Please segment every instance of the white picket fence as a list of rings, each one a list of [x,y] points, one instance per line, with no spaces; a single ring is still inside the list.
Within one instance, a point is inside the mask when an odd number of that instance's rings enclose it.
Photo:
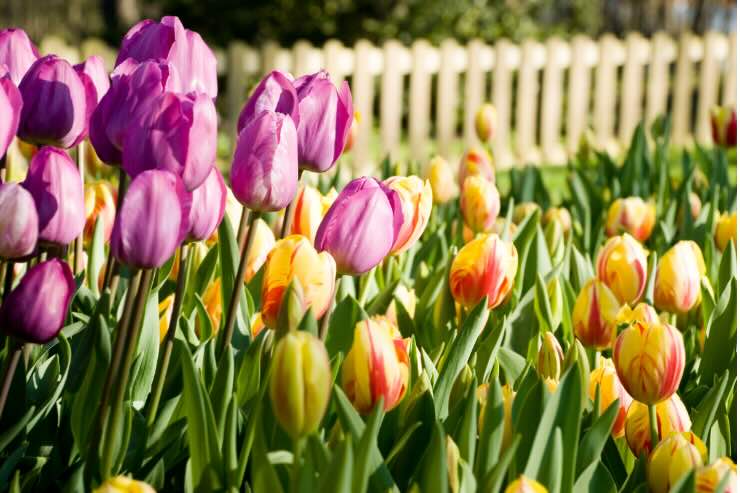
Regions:
[[[737,36],[710,32],[700,37],[687,32],[675,39],[661,32],[649,39],[634,33],[622,40],[608,34],[596,40],[580,35],[568,41],[555,37],[543,43],[531,40],[518,45],[502,39],[492,45],[475,40],[464,46],[450,39],[435,47],[425,40],[418,40],[409,47],[391,40],[378,47],[365,40],[350,48],[333,39],[319,47],[300,41],[288,50],[270,42],[258,48],[234,41],[225,51],[217,51],[219,70],[226,80],[220,96],[225,99],[225,124],[234,129],[236,118],[252,86],[261,75],[275,68],[289,71],[297,76],[326,68],[335,82],[350,79],[355,108],[362,115],[353,155],[357,170],[368,170],[386,155],[426,162],[433,152],[456,160],[464,146],[476,143],[473,120],[476,109],[485,101],[492,101],[498,112],[492,147],[498,168],[521,163],[563,164],[575,149],[584,130],[592,128],[597,145],[615,154],[624,148],[641,118],[649,122],[669,110],[672,116],[672,139],[679,144],[708,143],[711,139],[708,111],[716,104],[735,105],[736,97]],[[74,60],[97,52],[112,64],[116,52],[95,39],[84,42],[79,50],[65,45],[58,38],[48,38],[41,43],[42,52],[56,52]]]

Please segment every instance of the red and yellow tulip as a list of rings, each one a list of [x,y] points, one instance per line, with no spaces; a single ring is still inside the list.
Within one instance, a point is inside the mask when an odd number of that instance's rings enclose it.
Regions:
[[[624,428],[625,438],[632,453],[638,458],[642,453],[648,454],[652,451],[652,446],[649,419],[648,406],[634,399],[628,410]],[[688,412],[679,395],[675,394],[668,399],[655,405],[657,418],[658,438],[660,441],[672,433],[689,431],[691,427],[691,422]]]
[[[84,196],[86,221],[84,228],[84,238],[85,244],[89,244],[92,240],[98,218],[102,222],[104,242],[107,242],[111,235],[116,213],[116,193],[110,183],[102,181],[85,185]]]
[[[737,489],[737,478],[736,465],[729,457],[723,457],[710,464],[700,468],[696,472],[695,484],[697,493],[715,493],[721,482],[727,477],[724,489],[720,490],[721,493],[736,493]]]
[[[582,288],[575,302],[572,315],[572,319],[575,335],[585,347],[591,347],[598,350],[609,348],[614,340],[616,333],[616,318],[621,306],[617,299],[606,284],[595,278],[586,283]]]
[[[507,486],[504,493],[548,493],[548,490],[541,484],[535,480],[529,479],[522,475]]]
[[[403,222],[400,228],[395,242],[391,249],[390,254],[398,254],[407,250],[418,240],[428,224],[432,209],[432,190],[429,180],[422,180],[416,176],[393,176],[383,182],[391,189],[396,191],[400,200]]]
[[[143,481],[139,481],[127,476],[119,475],[108,479],[95,489],[93,493],[156,493],[156,490],[151,486]]]
[[[302,185],[297,194],[295,200],[295,207],[291,224],[290,234],[302,235],[306,237],[313,243],[319,224],[337,196],[336,192],[333,188],[324,196],[319,190],[309,185]]]
[[[455,198],[458,194],[458,187],[450,164],[442,156],[436,156],[429,162],[428,175],[428,179],[432,190],[434,204],[444,204]]]
[[[624,435],[625,422],[628,410],[633,400],[622,385],[619,379],[612,360],[608,358],[601,357],[597,368],[591,372],[589,379],[589,384],[588,391],[590,399],[595,402],[597,386],[599,387],[600,399],[599,414],[603,414],[610,405],[615,401],[619,401],[619,407],[615,421],[612,430],[612,437],[618,438]]]
[[[493,137],[495,131],[496,117],[496,111],[494,106],[489,103],[484,103],[477,111],[475,115],[475,125],[476,133],[480,141],[485,143],[490,141]]]
[[[703,442],[690,431],[681,433],[675,433],[663,439],[655,448],[650,455],[647,468],[647,474],[648,484],[652,493],[668,493],[684,474],[691,470],[704,465],[707,457],[707,449]]]
[[[494,183],[480,176],[469,176],[464,183],[460,199],[460,208],[466,225],[475,233],[486,232],[491,231],[494,225],[500,209],[500,199],[498,191]]]
[[[608,209],[605,229],[608,236],[614,236],[623,232],[627,232],[639,241],[643,242],[649,238],[655,225],[655,205],[651,202],[645,202],[641,197],[628,197],[630,198],[616,199]]]
[[[609,239],[599,252],[596,263],[597,277],[607,285],[620,303],[630,305],[638,301],[642,295],[647,281],[647,258],[645,250],[641,244],[630,235],[626,233],[620,236],[615,236]]]
[[[701,300],[701,281],[706,273],[706,268],[701,250],[694,241],[679,241],[664,254],[658,262],[654,293],[655,306],[659,309],[677,313],[686,313],[698,305]]]
[[[464,153],[461,159],[458,175],[458,184],[461,190],[467,177],[472,176],[481,176],[495,183],[495,172],[493,162],[491,156],[486,150],[481,147],[476,146],[469,149]]]

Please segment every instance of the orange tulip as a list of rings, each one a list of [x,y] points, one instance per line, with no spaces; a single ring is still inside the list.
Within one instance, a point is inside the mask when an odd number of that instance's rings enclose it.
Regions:
[[[221,286],[221,279],[216,277],[208,286],[202,298],[203,303],[210,320],[214,334],[218,333],[223,312]],[[196,317],[196,332],[199,336],[201,333],[200,320]]]
[[[423,181],[418,176],[394,176],[385,180],[384,184],[396,192],[400,200],[403,222],[395,242],[391,249],[390,254],[399,254],[409,249],[420,237],[424,231],[429,221],[432,209],[432,189],[428,179]]]

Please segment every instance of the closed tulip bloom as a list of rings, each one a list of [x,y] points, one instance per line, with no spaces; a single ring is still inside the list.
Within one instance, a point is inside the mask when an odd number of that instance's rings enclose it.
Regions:
[[[400,228],[396,239],[389,254],[399,254],[409,249],[420,237],[428,224],[432,209],[432,189],[428,180],[422,181],[418,176],[394,176],[385,180],[384,184],[392,190],[396,191],[400,200],[401,210],[403,217],[403,222]]]
[[[64,150],[46,146],[40,149],[31,160],[28,173],[23,185],[33,196],[39,219],[39,242],[67,245],[83,232],[85,224],[85,205],[82,181],[77,167]]]
[[[277,342],[272,359],[272,370],[270,378],[270,396],[275,417],[286,432],[295,439],[311,433],[317,429],[326,410],[330,395],[332,383],[332,375],[327,352],[323,343],[309,332],[301,331],[293,331],[288,333]]]
[[[253,316],[250,325],[250,331],[253,339],[257,337],[266,327],[263,322],[262,317],[260,312],[256,312]]]
[[[39,232],[39,220],[34,200],[30,193],[18,184],[10,182],[8,183],[0,184],[0,259],[19,259],[30,255],[35,251]]]
[[[68,62],[52,54],[38,60],[31,66],[19,85],[19,89],[23,99],[23,105],[18,132],[18,136],[25,141],[38,145],[46,144],[66,148],[74,147],[87,136],[88,123],[96,102],[90,92],[86,90],[84,82]]]
[[[458,189],[452,169],[447,160],[440,156],[435,156],[429,163],[428,179],[432,188],[433,199],[435,204],[443,204],[448,202],[458,195]]]
[[[139,481],[127,476],[120,475],[108,479],[102,483],[99,487],[95,489],[93,493],[156,493],[155,489],[151,486],[143,481]]]
[[[543,336],[542,344],[538,353],[536,368],[542,378],[551,378],[557,382],[560,377],[564,359],[564,354],[561,346],[554,334],[548,330]]]
[[[0,64],[0,160],[5,155],[8,148],[15,137],[19,126],[23,104],[23,100],[20,92],[8,74],[2,75],[2,67]]]
[[[100,220],[103,228],[103,238],[106,243],[109,240],[111,235],[115,218],[117,193],[108,182],[102,181],[100,182],[85,184],[84,193],[85,213],[86,219],[84,230],[84,239],[85,243],[89,243],[92,239],[96,227],[96,223]]]
[[[646,241],[650,236],[655,224],[655,205],[651,202],[645,202],[641,197],[630,197],[615,200],[608,209],[605,228],[607,236],[614,236],[626,232],[631,235],[640,242]]]
[[[655,306],[659,309],[677,313],[686,313],[698,305],[701,301],[701,279],[706,275],[706,268],[701,250],[694,241],[680,241],[663,254],[658,263],[654,293]]]
[[[234,194],[243,205],[255,211],[276,211],[287,207],[296,195],[298,179],[297,135],[295,127],[291,118],[281,113],[265,111],[256,117],[240,132],[237,142],[231,170],[231,183]]]
[[[518,225],[532,213],[537,210],[541,210],[539,204],[532,202],[524,202],[516,205],[513,212],[512,217],[512,222]],[[553,214],[549,211],[553,209],[549,209],[548,213]]]
[[[650,324],[659,323],[661,319],[655,309],[651,306],[645,303],[639,303],[633,309],[628,305],[624,305],[617,314],[617,324],[632,324],[636,322],[642,322]]]
[[[333,188],[324,196],[319,190],[309,185],[301,185],[295,200],[295,206],[291,223],[290,234],[296,234],[305,236],[313,243],[320,223],[336,198],[337,194]]]
[[[720,251],[724,251],[724,250],[731,240],[737,246],[737,212],[733,211],[732,213],[723,213],[717,222],[714,235],[715,244]]]
[[[213,165],[206,180],[192,192],[192,199],[189,213],[187,241],[203,241],[209,238],[218,227],[223,219],[226,203],[226,186],[220,171]]]
[[[460,198],[460,206],[463,217],[467,226],[474,232],[488,232],[493,228],[500,209],[500,199],[498,191],[495,184],[482,176],[470,176],[465,180]]]
[[[584,346],[593,348],[597,350],[602,350],[610,347],[616,334],[616,318],[621,305],[607,285],[597,279],[592,279],[583,286],[575,302],[572,317],[573,326],[575,334]]]
[[[637,458],[643,453],[649,454],[652,449],[651,434],[650,430],[648,406],[634,399],[628,410],[625,422],[625,437],[630,449]],[[689,431],[691,427],[691,421],[687,409],[678,395],[676,393],[668,399],[655,405],[656,410],[659,441],[673,433]]]
[[[502,240],[495,234],[482,234],[465,245],[458,253],[452,263],[450,271],[450,290],[455,300],[466,308],[470,309],[487,297],[488,307],[492,309],[500,305],[508,296],[513,286],[518,266],[518,253],[513,243]]]
[[[179,19],[173,16],[165,16],[158,22],[150,19],[142,20],[131,28],[123,38],[116,62],[116,67],[129,58],[138,62],[161,59],[173,64],[176,68],[183,83],[183,92],[195,91],[205,93],[214,100],[217,95],[217,59],[198,33],[185,29]]]
[[[484,103],[478,110],[475,115],[475,127],[477,136],[481,142],[489,142],[493,137],[495,129],[496,119],[496,111],[494,106],[489,103]]]
[[[191,196],[186,191],[179,177],[167,171],[150,170],[142,173],[131,182],[116,218],[111,238],[111,252],[120,261],[131,266],[141,268],[151,268],[160,267],[174,254],[176,249],[186,237]]]
[[[324,172],[330,169],[342,153],[349,134],[353,119],[353,104],[349,86],[345,80],[339,89],[335,87],[325,70],[298,78],[294,83],[299,102],[300,122],[296,122],[298,134],[298,156],[300,167],[309,171]]]
[[[289,115],[297,126],[300,120],[300,115],[298,109],[298,97],[293,84],[293,78],[289,73],[285,73],[279,70],[273,70],[263,78],[251,94],[249,99],[239,115],[237,129],[238,133],[254,118],[265,110]]]
[[[56,337],[64,324],[76,286],[69,265],[60,259],[53,259],[39,263],[28,270],[19,283],[3,301],[0,311],[0,326],[7,333],[16,337],[23,341],[38,344],[45,344]]]
[[[628,411],[634,399],[627,392],[622,385],[619,379],[615,368],[613,362],[610,358],[601,357],[597,368],[592,371],[589,377],[588,395],[591,400],[595,403],[597,386],[599,387],[600,395],[600,403],[599,414],[605,413],[608,407],[615,401],[619,401],[617,415],[612,430],[612,437],[618,438],[624,435],[625,423]]]
[[[737,468],[735,463],[729,457],[723,457],[714,461],[713,463],[700,468],[696,471],[695,484],[697,493],[713,493],[717,491],[717,487],[724,481],[724,488],[718,491],[721,493],[735,493],[737,490]]]
[[[600,280],[607,285],[620,303],[630,305],[638,301],[642,295],[647,281],[647,258],[645,250],[642,245],[626,232],[624,235],[611,237],[598,253],[596,264],[597,275]]]
[[[517,479],[508,485],[504,493],[548,493],[548,490],[541,484],[535,480],[529,479],[522,475],[520,475]]]
[[[397,193],[375,179],[370,177],[362,177],[354,180],[345,186],[332,205],[320,225],[316,235],[315,245],[318,251],[327,251],[336,259],[338,273],[356,275],[369,271],[384,259],[395,243],[403,221],[400,200]]]
[[[0,66],[5,65],[11,79],[16,86],[19,85],[27,71],[40,56],[38,50],[29,38],[27,34],[24,30],[16,28],[0,29]]]
[[[491,156],[487,151],[479,147],[472,147],[465,152],[461,158],[458,176],[458,186],[462,189],[466,178],[469,176],[481,176],[495,183],[495,172]]]
[[[262,267],[265,263],[268,255],[272,250],[276,242],[275,236],[272,230],[264,220],[259,219],[253,223],[256,229],[253,243],[248,255],[244,281],[247,283],[251,281],[254,276]]]
[[[551,207],[546,211],[542,217],[542,225],[546,228],[551,222],[555,222],[559,223],[565,237],[568,237],[572,228],[572,220],[569,212],[566,208]]]
[[[647,467],[647,476],[648,484],[652,493],[668,493],[675,484],[687,473],[693,469],[703,466],[707,456],[707,450],[705,445],[697,436],[690,432],[675,433],[663,439],[655,448],[650,455]]]
[[[362,414],[369,413],[382,396],[384,411],[389,411],[398,405],[406,393],[409,379],[409,359],[406,345],[397,328],[386,317],[376,317],[360,321],[355,327],[353,343],[342,365],[342,387],[355,408]]]
[[[89,57],[83,62],[74,66],[75,70],[85,84],[88,91],[92,91],[95,102],[95,107],[107,92],[110,87],[110,80],[104,64],[103,60],[100,56],[94,55]]]
[[[737,135],[736,112],[735,108],[729,107],[715,107],[711,112],[710,119],[713,139],[715,144],[725,147],[736,147]]]
[[[685,350],[681,333],[674,327],[665,323],[650,324],[643,322],[638,322],[620,333],[614,345],[613,356],[619,378],[632,397],[645,404],[655,404],[669,398],[678,388],[685,365]]]

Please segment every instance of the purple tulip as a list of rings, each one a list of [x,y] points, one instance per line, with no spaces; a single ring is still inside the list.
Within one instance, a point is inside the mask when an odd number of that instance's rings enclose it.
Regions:
[[[11,291],[0,308],[0,326],[7,333],[27,342],[38,344],[44,344],[55,338],[63,327],[76,287],[70,267],[66,262],[56,258],[42,262],[28,270],[16,288]]]
[[[174,253],[187,235],[189,210],[192,194],[186,191],[181,179],[171,172],[162,170],[149,170],[141,173],[131,182],[115,221],[110,241],[112,254],[123,263],[140,268],[153,268],[162,266]]]
[[[124,138],[122,167],[133,178],[146,169],[161,169],[173,172],[181,177],[187,190],[192,191],[203,183],[216,160],[217,134],[217,113],[212,99],[204,93],[190,93],[186,95],[165,92],[139,111],[130,124]]]
[[[188,225],[188,241],[203,241],[210,237],[221,222],[224,216],[227,193],[226,186],[220,171],[214,166],[203,183],[192,192],[192,202],[190,207]]]
[[[17,132],[23,105],[23,101],[20,92],[11,79],[9,74],[0,75],[0,159],[4,156],[7,150]]]
[[[124,37],[119,52],[116,62],[117,66],[128,58],[140,61],[162,59],[172,63],[178,71],[183,84],[184,92],[196,91],[208,94],[211,98],[215,99],[217,95],[217,61],[213,53],[202,39],[199,34],[184,28],[178,17],[170,16],[165,16],[158,22],[149,19],[141,21],[132,27]]]
[[[253,119],[239,134],[231,171],[231,184],[235,196],[245,206],[256,211],[276,211],[287,207],[296,195],[298,176],[297,143],[296,129],[292,119],[285,114],[265,111]]]
[[[22,184],[32,195],[37,209],[39,221],[39,241],[52,244],[67,245],[83,232],[85,221],[85,206],[82,180],[77,167],[64,150],[44,145],[32,158],[26,179]]]
[[[104,60],[100,57],[96,55],[87,58],[84,62],[74,66],[74,68],[85,84],[87,90],[92,92],[92,97],[97,105],[110,87],[110,80],[104,65]]]
[[[95,102],[91,95],[85,88],[85,84],[71,65],[66,61],[51,54],[38,60],[31,66],[21,82],[19,88],[24,102],[21,114],[18,136],[24,140],[39,145],[53,145],[58,147],[69,148],[76,145],[86,137],[90,115],[95,106]]]
[[[396,193],[374,178],[362,177],[351,181],[338,196],[323,219],[316,233],[315,246],[319,251],[328,251],[336,260],[338,272],[342,274],[358,275],[368,271],[382,261],[391,250],[403,222],[401,202]]]
[[[0,258],[7,259],[19,259],[34,253],[37,243],[39,230],[39,220],[34,200],[30,193],[19,184],[11,183],[0,184]]]
[[[111,86],[103,97],[92,115],[90,129],[90,139],[100,159],[111,165],[120,164],[122,160],[121,151],[126,132],[139,109],[147,107],[165,91],[179,92],[181,88],[179,76],[172,65],[163,61],[149,61],[137,63],[129,59],[118,66],[112,75]]]
[[[39,53],[37,48],[31,41],[25,31],[21,29],[11,28],[0,31],[0,66],[5,65],[14,84],[19,85],[24,76],[33,63],[39,58]]]
[[[293,79],[291,75],[278,70],[274,70],[263,78],[252,94],[239,116],[237,129],[238,133],[256,116],[267,110],[290,115],[297,127],[300,119],[298,108],[298,98],[293,83]]]
[[[294,82],[299,101],[300,121],[297,125],[298,141],[298,155],[301,168],[317,172],[324,172],[331,168],[342,153],[353,121],[353,109],[351,92],[346,80],[338,91],[324,70],[314,74],[301,77]]]

